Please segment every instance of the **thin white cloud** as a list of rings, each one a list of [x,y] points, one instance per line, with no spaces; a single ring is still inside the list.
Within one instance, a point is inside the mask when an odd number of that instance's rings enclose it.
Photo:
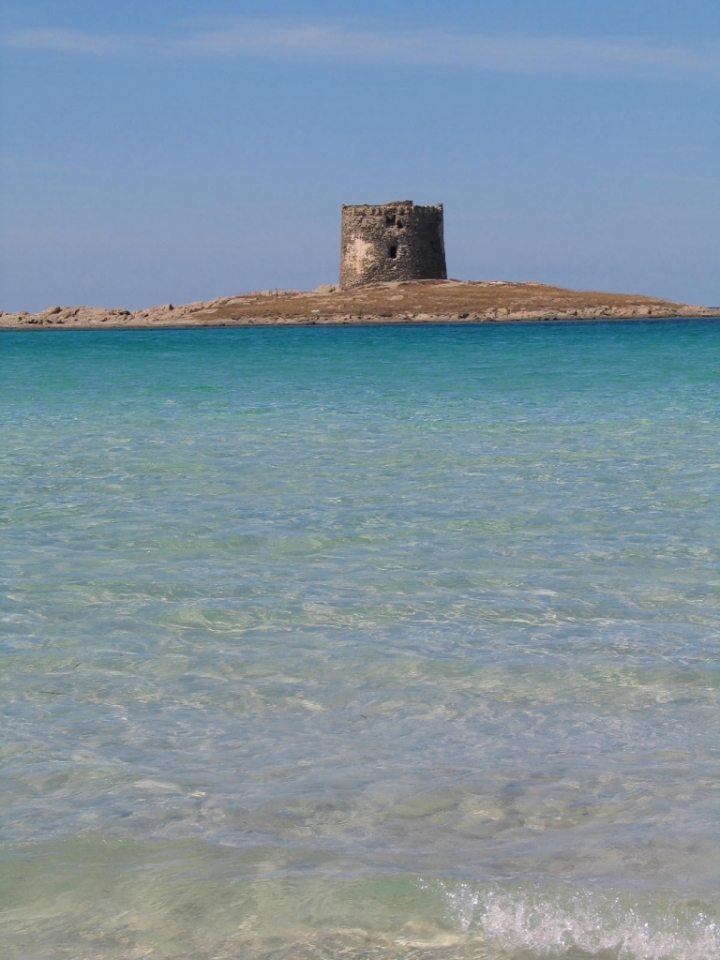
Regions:
[[[140,38],[87,33],[59,28],[38,28],[32,29],[4,31],[0,36],[0,43],[2,47],[29,51],[105,57],[125,56],[140,43],[147,49],[149,45]]]
[[[186,24],[184,30],[171,36],[98,34],[54,28],[7,31],[0,36],[0,45],[23,50],[103,57],[146,58],[262,57],[283,60],[319,62],[331,61],[395,65],[434,66],[524,74],[612,74],[632,72],[648,75],[702,75],[720,78],[720,44],[697,47],[631,40],[591,40],[582,38],[494,37],[435,29],[410,31],[371,29],[351,22],[333,21],[307,23],[236,19],[219,22]]]

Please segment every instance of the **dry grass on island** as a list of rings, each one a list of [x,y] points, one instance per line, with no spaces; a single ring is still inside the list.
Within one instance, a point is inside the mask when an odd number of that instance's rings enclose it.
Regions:
[[[82,307],[65,308],[57,306],[38,314],[0,313],[0,329],[34,329],[48,327],[85,328],[132,328],[339,324],[373,324],[443,322],[575,321],[691,317],[720,317],[720,309],[685,305],[643,296],[576,291],[534,283],[487,281],[469,282],[449,280],[390,282],[344,290],[326,285],[310,292],[288,291],[263,291],[181,306],[167,305],[136,311]]]

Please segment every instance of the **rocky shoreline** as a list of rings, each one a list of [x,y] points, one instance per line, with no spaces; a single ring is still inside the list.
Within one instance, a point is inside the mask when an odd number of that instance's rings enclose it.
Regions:
[[[720,317],[720,308],[692,306],[644,296],[576,291],[534,283],[447,280],[429,281],[387,282],[345,291],[333,286],[322,286],[313,291],[263,291],[178,306],[171,304],[136,311],[87,307],[53,307],[40,313],[0,313],[0,330],[55,328],[83,329],[238,326],[277,326],[313,325],[552,321],[575,321]]]

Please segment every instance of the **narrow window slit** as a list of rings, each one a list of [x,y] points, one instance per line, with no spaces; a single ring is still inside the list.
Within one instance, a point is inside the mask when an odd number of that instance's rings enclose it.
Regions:
[[[388,256],[392,259],[396,259],[397,257],[398,248],[397,245],[391,245],[388,250]]]

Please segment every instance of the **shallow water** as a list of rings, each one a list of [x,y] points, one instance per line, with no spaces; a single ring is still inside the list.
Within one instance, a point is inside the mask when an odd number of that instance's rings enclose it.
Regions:
[[[711,960],[720,948],[720,323],[687,321],[649,324],[21,333],[0,336],[0,953],[20,960],[126,958],[410,958],[420,960],[538,957]]]

